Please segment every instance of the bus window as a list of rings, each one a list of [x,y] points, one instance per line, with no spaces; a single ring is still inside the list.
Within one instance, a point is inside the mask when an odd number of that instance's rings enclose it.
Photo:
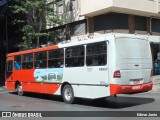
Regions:
[[[22,69],[32,69],[33,67],[33,54],[26,54],[22,56]]]
[[[10,61],[7,61],[7,65],[6,70],[7,74],[9,72],[12,72],[12,67],[13,63],[11,59]]]
[[[14,70],[20,70],[21,68],[21,56],[19,55],[20,56],[15,56],[14,59]]]
[[[7,80],[11,75],[13,70],[12,66],[13,68],[13,62],[14,61],[10,60],[6,62],[6,76]]]
[[[74,47],[66,48],[65,55],[66,67],[75,67],[84,66],[84,46],[78,46]]]
[[[49,68],[54,68],[52,67],[56,68],[63,67],[64,61],[63,63],[64,59],[64,50],[62,49],[58,49],[60,50],[55,50],[49,51],[48,65]]]
[[[46,51],[42,52],[34,53],[34,68],[46,68],[47,66],[47,52]]]
[[[87,46],[86,61],[87,66],[97,66],[106,65],[107,61],[107,49],[106,42],[98,42],[100,43],[88,44]]]

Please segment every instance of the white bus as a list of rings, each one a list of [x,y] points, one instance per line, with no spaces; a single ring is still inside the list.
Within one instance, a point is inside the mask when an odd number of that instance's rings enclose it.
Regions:
[[[106,97],[109,96],[114,96],[118,94],[128,94],[144,92],[150,91],[152,88],[152,58],[149,41],[145,36],[126,34],[106,34],[101,36],[85,39],[77,39],[77,41],[74,41],[44,48],[42,48],[14,53],[9,54],[8,57],[9,58],[7,62],[10,62],[12,59],[15,60],[17,56],[24,58],[28,55],[31,59],[31,55],[35,56],[39,54],[43,53],[43,60],[41,63],[43,67],[37,69],[34,65],[28,68],[26,65],[23,69],[23,59],[21,65],[22,66],[20,70],[12,70],[12,78],[14,78],[10,84],[11,77],[7,76],[6,85],[8,89],[17,89],[19,94],[22,95],[24,91],[31,92],[36,92],[45,93],[49,94],[62,95],[63,99],[66,103],[73,103],[76,97],[89,98],[93,99]],[[35,80],[41,76],[45,76],[47,73],[56,73],[61,75],[59,82],[55,82],[50,80],[45,81]],[[33,64],[37,64],[35,61],[33,56]],[[63,64],[63,67],[60,67],[59,63]],[[20,75],[22,73],[28,72],[20,76]],[[44,59],[45,54],[47,59]],[[38,84],[40,88],[37,88]],[[36,85],[35,89],[34,85]],[[7,64],[10,65],[11,63]]]

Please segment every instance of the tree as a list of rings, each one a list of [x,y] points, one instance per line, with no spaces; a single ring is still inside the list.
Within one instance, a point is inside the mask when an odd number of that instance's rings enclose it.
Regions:
[[[51,2],[47,2],[48,0],[15,0],[15,3],[11,8],[14,14],[16,14],[18,17],[15,18],[13,22],[14,24],[18,24],[21,26],[21,30],[23,34],[22,37],[22,42],[19,43],[19,47],[26,49],[30,48],[32,46],[33,40],[36,40],[37,42],[37,47],[39,47],[39,43],[40,37],[48,36],[49,34],[50,33],[43,32],[41,31],[46,29],[46,25],[47,23],[53,26],[61,25],[63,22],[63,20],[58,17],[56,11],[55,6],[56,0],[50,0]]]

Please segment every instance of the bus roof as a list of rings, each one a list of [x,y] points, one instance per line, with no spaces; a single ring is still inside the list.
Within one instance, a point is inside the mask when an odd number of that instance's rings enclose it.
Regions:
[[[18,55],[30,53],[38,52],[45,51],[53,49],[55,49],[60,48],[56,45],[51,46],[42,48],[38,48],[27,50],[17,52],[11,53],[8,54],[7,57]]]
[[[81,37],[79,35],[76,40],[72,40],[69,42],[67,42],[63,44],[64,43],[60,44],[51,46],[40,48],[38,48],[27,50],[22,51],[18,52],[10,53],[6,56],[8,57],[11,57],[12,56],[25,54],[44,51],[55,49],[66,47],[72,46],[85,44],[95,42],[101,41],[108,40],[107,37],[108,39],[110,35],[110,38],[112,35],[112,37],[114,36],[115,38],[124,37],[140,38],[142,39],[146,38],[146,36],[133,34],[129,34],[117,33],[106,33],[108,34],[103,34],[99,35],[91,36],[91,38],[87,36],[84,37],[83,35],[82,38],[85,38],[80,40]]]

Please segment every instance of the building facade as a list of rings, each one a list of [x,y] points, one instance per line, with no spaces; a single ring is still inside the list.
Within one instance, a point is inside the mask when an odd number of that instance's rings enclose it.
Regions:
[[[65,25],[61,28],[65,29],[63,33],[64,38],[67,39],[73,39],[76,37],[86,35],[94,35],[107,33],[112,32],[121,33],[136,34],[140,34],[147,35],[151,36],[150,39],[154,64],[158,61],[158,57],[157,54],[160,50],[160,0],[106,0],[58,0],[57,5],[56,3],[57,14],[58,14],[64,19],[65,19],[64,23]],[[55,27],[49,30],[53,31],[53,32],[59,29],[61,27]],[[159,66],[160,68],[160,64],[159,62]],[[155,70],[155,74],[157,74],[156,72]]]
[[[53,7],[56,11],[58,15],[63,21],[63,25],[61,26],[54,26],[46,22],[46,28],[48,32],[49,30],[51,34],[48,41],[50,41],[57,39],[66,40],[71,39],[71,40],[76,38],[80,36],[89,36],[96,35],[113,32],[121,33],[134,34],[141,34],[151,36],[150,39],[151,45],[154,64],[154,65],[158,62],[157,58],[158,58],[157,54],[160,50],[160,0],[47,0],[48,5],[52,2],[56,2],[55,6],[51,6],[49,7]],[[0,0],[0,8],[6,4],[6,0]],[[6,24],[4,20],[4,24],[1,24],[1,26]],[[46,41],[44,40],[43,40],[45,45]]]

